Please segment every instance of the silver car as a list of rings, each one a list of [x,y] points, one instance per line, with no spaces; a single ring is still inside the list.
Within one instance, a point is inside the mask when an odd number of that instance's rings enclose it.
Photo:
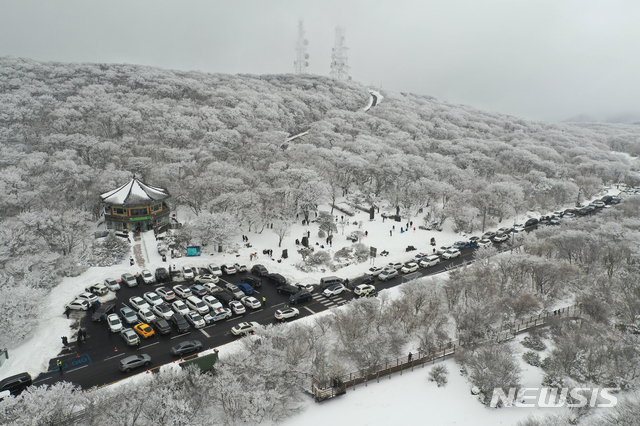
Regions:
[[[140,344],[140,340],[138,335],[133,329],[129,328],[125,328],[120,333],[122,338],[124,339],[128,346],[136,346]]]
[[[121,359],[119,365],[119,369],[124,372],[129,372],[133,369],[141,366],[145,366],[145,367],[149,365],[151,361],[151,357],[147,354],[140,354],[138,355],[134,355]]]

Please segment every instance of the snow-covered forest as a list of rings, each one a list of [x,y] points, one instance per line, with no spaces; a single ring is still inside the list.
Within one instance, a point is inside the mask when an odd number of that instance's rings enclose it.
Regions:
[[[128,247],[92,238],[100,212],[98,195],[125,183],[134,173],[144,181],[169,189],[171,208],[188,208],[196,218],[179,233],[186,243],[215,241],[223,245],[240,232],[260,232],[271,223],[285,235],[288,223],[348,194],[363,206],[387,204],[439,223],[449,220],[457,232],[475,232],[481,227],[483,209],[490,206],[495,222],[531,211],[547,211],[596,195],[605,184],[640,185],[636,156],[640,153],[640,127],[632,125],[546,124],[442,102],[430,97],[383,91],[384,101],[364,113],[370,94],[363,85],[315,76],[273,75],[226,75],[171,71],[132,65],[47,63],[0,57],[0,308],[0,347],[12,347],[30,334],[39,321],[38,302],[65,276],[80,274],[86,268],[118,257]],[[232,419],[255,423],[263,419],[277,421],[295,410],[302,396],[302,381],[372,367],[403,352],[410,342],[424,349],[458,337],[482,341],[504,323],[551,307],[563,299],[584,304],[586,319],[549,328],[557,348],[543,364],[550,385],[572,382],[636,389],[640,346],[636,335],[611,327],[615,321],[632,330],[640,310],[637,249],[640,238],[639,203],[629,198],[622,206],[599,217],[527,236],[520,252],[504,257],[484,249],[475,263],[435,283],[428,281],[402,291],[400,299],[362,299],[307,326],[298,324],[259,331],[262,344],[246,339],[246,353],[209,380],[185,373],[155,378],[153,384],[131,384],[106,402],[61,385],[46,395],[43,389],[27,394],[28,407],[3,404],[5,418],[30,424],[36,417],[74,408],[53,401],[64,396],[96,415],[88,424],[135,424],[121,416],[138,413],[137,424],[174,424],[176,418],[196,424],[229,423]],[[478,360],[497,359],[494,365],[505,366],[510,355],[480,345],[459,358],[482,390],[482,377],[472,372],[491,369]],[[125,395],[154,394],[137,386],[168,390],[152,401],[138,401]],[[185,385],[185,381],[215,403],[204,406]],[[238,405],[240,397],[255,401],[250,410]],[[305,136],[286,142],[290,136],[308,131]]]

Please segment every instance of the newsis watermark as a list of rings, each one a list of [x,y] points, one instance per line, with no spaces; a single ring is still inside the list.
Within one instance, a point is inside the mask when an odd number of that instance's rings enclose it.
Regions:
[[[617,402],[617,398],[611,394],[619,391],[619,388],[592,388],[586,387],[566,388],[533,387],[529,388],[509,388],[508,394],[501,388],[495,388],[490,403],[490,407],[495,408],[501,405],[507,407],[520,407],[531,408],[535,407],[548,408],[559,408],[565,406],[569,408],[581,408],[589,405],[589,407],[608,408],[616,406]]]

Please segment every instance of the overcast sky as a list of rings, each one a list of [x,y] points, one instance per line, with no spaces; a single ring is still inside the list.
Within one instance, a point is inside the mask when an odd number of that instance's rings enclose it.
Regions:
[[[293,72],[298,19],[304,20],[309,56],[309,73],[328,76],[336,25],[345,27],[351,77],[355,80],[378,88],[429,95],[445,100],[532,119],[556,122],[584,113],[602,119],[629,113],[640,119],[640,1],[636,0],[309,0],[95,0],[0,0],[0,54],[46,61],[144,64],[172,69],[227,73],[272,74]]]

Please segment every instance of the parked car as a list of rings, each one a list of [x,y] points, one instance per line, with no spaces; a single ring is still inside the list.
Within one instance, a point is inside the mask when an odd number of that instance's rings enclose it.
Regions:
[[[150,307],[149,303],[142,298],[138,296],[132,296],[129,300],[129,302],[133,309],[139,310],[142,309],[149,309]]]
[[[442,254],[442,258],[445,259],[452,259],[460,256],[461,254],[459,250],[453,248],[446,251]]]
[[[76,296],[76,299],[81,299],[85,300],[91,305],[96,304],[94,303],[98,301],[98,297],[94,294],[89,292],[83,292]]]
[[[466,241],[456,241],[451,247],[460,250],[462,250],[468,247],[469,247],[469,243]]]
[[[135,355],[131,355],[120,360],[119,365],[119,369],[124,372],[129,372],[133,369],[142,366],[148,366],[151,362],[151,357],[147,354],[139,354]]]
[[[375,291],[375,287],[373,285],[367,284],[362,284],[357,286],[356,286],[354,290],[354,294],[359,297],[365,296],[368,292]]]
[[[217,285],[212,283],[204,283],[203,286],[204,287],[206,288],[208,293],[211,294],[215,294],[216,292],[223,291],[223,289]]]
[[[419,268],[418,264],[414,262],[408,262],[410,263],[406,263],[401,269],[401,272],[405,274],[414,272],[418,270]]]
[[[261,308],[262,306],[261,302],[259,300],[252,296],[244,296],[240,301],[247,307],[255,310]]]
[[[204,348],[201,342],[197,340],[189,340],[185,341],[179,343],[171,348],[171,354],[175,356],[181,356],[192,353],[200,351]]]
[[[535,218],[531,218],[527,220],[524,225],[525,227],[526,228],[531,227],[537,225],[539,221]]]
[[[150,306],[154,306],[163,304],[165,302],[164,301],[159,295],[154,292],[148,292],[144,293],[143,298],[148,302]]]
[[[250,295],[254,293],[254,288],[248,284],[246,283],[240,283],[236,285],[238,286],[237,287],[247,295]]]
[[[312,292],[315,290],[315,286],[311,284],[296,283],[292,285],[296,287],[300,290],[305,290],[311,292]],[[366,277],[370,278],[369,276]]]
[[[216,294],[216,298],[222,303],[228,305],[232,300],[236,300],[234,295],[228,291],[224,290]]]
[[[405,265],[401,262],[397,262],[393,263],[394,262],[387,264],[387,268],[393,268],[399,271],[401,270],[401,268]]]
[[[174,300],[176,296],[174,291],[170,289],[168,289],[164,287],[157,287],[155,291],[164,301],[168,302]]]
[[[144,323],[149,323],[153,321],[156,317],[154,313],[148,308],[143,308],[139,310],[137,314],[140,320]]]
[[[221,275],[222,277],[222,272],[221,268],[217,265],[213,264],[209,264],[208,267],[209,270],[212,275],[220,277]]]
[[[155,270],[155,281],[159,283],[172,281],[169,273],[166,268],[162,267],[160,267]]]
[[[243,322],[231,328],[231,333],[235,335],[242,335],[250,333],[254,331],[260,326],[257,322]]]
[[[177,295],[184,299],[192,295],[191,290],[187,287],[183,285],[174,285],[173,289],[176,295]]]
[[[264,276],[264,278],[270,283],[276,286],[279,286],[287,284],[287,281],[285,277],[284,277],[280,274],[275,273],[271,273]]]
[[[220,308],[210,312],[207,316],[206,320],[208,323],[212,322],[216,322],[230,317],[232,316],[232,312],[230,309],[226,308]]]
[[[186,316],[187,321],[196,329],[199,329],[204,327],[205,326],[205,322],[203,318],[199,313],[194,311],[195,312],[189,312]]]
[[[492,245],[492,241],[488,239],[483,239],[479,240],[477,245],[478,245],[479,248],[486,247],[488,247]]]
[[[313,297],[311,293],[305,290],[302,290],[295,294],[290,296],[289,300],[291,304],[295,304],[304,303],[310,301]]]
[[[492,239],[493,242],[496,243],[501,243],[507,241],[509,238],[509,236],[505,234],[496,234]]]
[[[154,284],[156,280],[155,279],[154,275],[148,270],[147,271],[146,269],[141,271],[142,280],[143,280],[145,284]]]
[[[125,273],[121,275],[121,279],[123,283],[129,287],[134,287],[138,285],[138,283],[136,279],[132,274],[128,273]]]
[[[121,288],[119,283],[117,280],[110,278],[108,278],[104,280],[104,282],[105,286],[109,288],[109,290],[114,291],[114,292],[120,290]]]
[[[74,299],[73,301],[65,305],[65,309],[86,311],[88,310],[90,306],[88,302],[86,300],[82,299]]]
[[[242,303],[237,300],[233,300],[228,303],[229,308],[233,311],[234,314],[239,315],[246,313],[246,309]]]
[[[107,316],[115,312],[116,308],[116,303],[104,303],[94,312],[91,318],[93,322],[100,322],[106,319]]]
[[[451,247],[448,246],[440,246],[440,247],[436,249],[436,254],[441,255]]]
[[[88,286],[85,289],[86,292],[95,294],[97,296],[101,296],[105,295],[109,292],[109,288],[106,285],[99,283]]]
[[[186,299],[186,305],[192,310],[194,310],[203,315],[209,312],[209,308],[206,303],[202,301],[203,300],[195,296],[191,296]]]
[[[138,322],[138,318],[136,312],[132,309],[129,307],[125,306],[120,309],[120,315],[125,324],[134,324]]]
[[[173,311],[165,304],[164,303],[160,305],[154,305],[152,308],[152,312],[158,317],[163,318],[168,321],[173,314]]]
[[[107,316],[107,324],[110,331],[116,333],[122,331],[123,327],[123,326],[122,322],[117,314],[114,313]]]
[[[139,337],[132,328],[126,328],[121,331],[120,335],[125,341],[128,346],[135,346],[139,345],[140,341]]]
[[[232,283],[226,283],[225,286],[226,290],[228,290],[235,298],[239,300],[240,299],[245,295],[243,291],[236,285]]]
[[[228,264],[223,264],[221,267],[223,273],[227,275],[232,275],[237,273],[237,272],[236,268],[232,265]]]
[[[378,278],[382,281],[387,281],[398,276],[398,271],[394,268],[385,268],[385,270],[378,275]]]
[[[281,294],[283,294],[282,293],[291,295],[295,294],[301,290],[296,286],[291,285],[287,284],[282,285],[277,287],[277,292]]]
[[[138,323],[133,328],[136,333],[145,339],[151,337],[155,335],[155,331],[149,324],[145,323]]]
[[[368,269],[367,274],[371,275],[372,276],[377,276],[385,269],[382,267],[375,267],[375,266]]]
[[[497,230],[497,234],[510,234],[513,230],[513,228],[506,227],[502,227]]]
[[[335,284],[331,286],[324,289],[323,294],[327,297],[335,296],[347,291],[347,288],[342,284]]]
[[[194,284],[189,288],[193,296],[201,297],[207,294],[208,294],[208,290],[203,285],[199,284]]]
[[[241,282],[246,283],[250,285],[255,288],[259,288],[262,284],[261,279],[255,277],[251,275],[248,275],[243,278]]]
[[[182,275],[185,280],[193,280],[195,276],[192,268],[188,266],[183,266],[182,269]]]
[[[173,311],[182,315],[187,315],[185,314],[189,312],[189,308],[183,301],[177,300],[171,304],[171,307]]]
[[[190,332],[190,328],[189,324],[181,313],[174,313],[171,318],[170,322],[176,329],[179,333],[188,333]]]
[[[290,318],[295,318],[299,316],[299,310],[295,308],[290,307],[288,308],[280,309],[275,311],[274,317],[278,320],[283,321]]]
[[[516,233],[523,232],[525,227],[524,226],[523,224],[515,224],[513,228],[513,232]]]
[[[210,311],[214,311],[223,307],[221,302],[216,299],[216,297],[211,295],[205,295],[207,296],[203,296],[202,301],[209,306],[210,310]]]
[[[204,275],[199,275],[194,278],[194,282],[198,284],[212,283],[215,284],[219,282],[219,277],[215,275],[211,274],[202,274]]]
[[[16,396],[20,394],[28,387],[32,385],[33,381],[31,376],[28,372],[25,372],[14,375],[5,378],[0,381],[0,395],[4,398],[8,397],[7,392],[11,395]]]
[[[441,258],[437,255],[430,255],[423,257],[419,262],[420,266],[425,268],[434,266],[438,264]]]
[[[260,264],[255,264],[251,269],[251,273],[259,277],[265,276],[269,273],[267,269],[267,268]]]
[[[246,272],[248,271],[247,266],[243,264],[236,263],[232,266],[236,269],[237,272]]]
[[[597,208],[601,208],[605,207],[606,203],[602,201],[598,200],[595,200],[590,204]]]

